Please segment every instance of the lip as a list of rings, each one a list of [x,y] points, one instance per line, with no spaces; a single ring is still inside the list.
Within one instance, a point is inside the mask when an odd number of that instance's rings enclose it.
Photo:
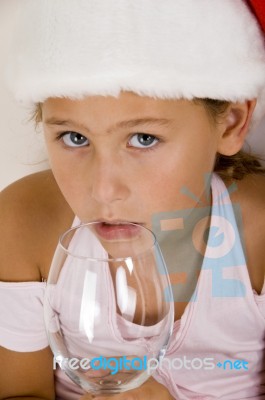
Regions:
[[[126,221],[116,220],[110,221],[103,220],[105,221],[98,221],[98,224],[95,225],[95,231],[102,239],[110,241],[113,240],[127,240],[136,237],[138,237],[141,230],[142,224]]]

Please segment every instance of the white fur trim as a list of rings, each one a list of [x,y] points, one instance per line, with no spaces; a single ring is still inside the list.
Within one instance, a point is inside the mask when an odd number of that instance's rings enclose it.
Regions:
[[[117,96],[121,90],[129,90],[139,94],[161,98],[185,98],[204,97],[237,101],[241,101],[258,97],[261,111],[265,110],[265,51],[263,38],[255,19],[242,0],[23,0],[22,17],[18,29],[9,68],[9,84],[17,99],[25,104],[41,102],[48,97],[61,97],[80,98],[86,95],[108,95]]]

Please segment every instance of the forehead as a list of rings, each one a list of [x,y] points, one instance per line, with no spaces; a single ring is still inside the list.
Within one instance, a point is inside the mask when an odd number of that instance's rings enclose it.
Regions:
[[[83,99],[77,100],[66,98],[50,98],[45,101],[42,107],[42,119],[45,124],[52,125],[77,125],[89,131],[99,132],[116,130],[120,128],[132,128],[141,126],[146,127],[159,126],[180,128],[189,126],[191,130],[202,123],[209,123],[209,117],[204,107],[199,103],[182,99],[163,100],[139,95],[129,92],[122,92],[118,97],[106,96],[90,96]]]
[[[169,115],[184,111],[188,112],[198,108],[192,101],[180,99],[164,100],[144,96],[140,96],[131,92],[122,92],[118,97],[106,96],[90,96],[79,100],[75,100],[67,98],[48,98],[43,104],[43,112],[47,114],[56,113],[64,114],[73,113],[83,113],[83,112],[96,115],[97,111],[106,114],[144,114],[157,115],[162,114]]]

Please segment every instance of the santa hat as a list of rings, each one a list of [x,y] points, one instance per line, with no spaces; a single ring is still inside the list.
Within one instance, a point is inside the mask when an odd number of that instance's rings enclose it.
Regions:
[[[9,63],[9,84],[17,99],[22,103],[30,104],[44,101],[47,97],[68,97],[78,99],[88,95],[109,95],[116,96],[123,90],[132,91],[138,94],[165,99],[176,98],[209,98],[233,101],[242,101],[258,97],[257,119],[265,108],[265,50],[263,33],[252,10],[261,16],[264,11],[264,1],[250,1],[248,4],[242,0],[43,0],[24,0],[21,4],[22,8]]]
[[[250,9],[251,7],[253,11],[260,24],[263,31],[264,33],[265,31],[265,4],[264,0],[249,0],[248,2]]]

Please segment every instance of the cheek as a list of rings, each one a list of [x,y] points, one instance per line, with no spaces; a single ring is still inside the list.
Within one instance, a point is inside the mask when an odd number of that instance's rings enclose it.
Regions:
[[[80,173],[80,172],[75,164],[65,157],[66,156],[52,146],[47,146],[48,151],[50,167],[53,173],[55,179],[63,195],[70,206],[74,211],[78,206],[84,196],[82,191],[84,190],[85,186],[84,178],[84,174]]]
[[[79,202],[80,204],[83,197],[83,195],[80,189],[83,187],[81,183],[78,179],[76,179],[72,171],[68,173],[63,169],[57,168],[52,168],[53,174],[58,185],[64,197],[71,208],[74,211],[79,208]]]
[[[205,188],[208,183],[211,172],[212,172],[215,158],[215,149],[209,145],[204,148],[199,149],[194,146],[183,147],[177,150],[172,154],[168,153],[161,157],[157,163],[151,166],[150,171],[141,176],[141,183],[139,190],[152,206],[152,207],[159,211],[177,208],[193,207],[196,199],[200,198],[204,194]]]

